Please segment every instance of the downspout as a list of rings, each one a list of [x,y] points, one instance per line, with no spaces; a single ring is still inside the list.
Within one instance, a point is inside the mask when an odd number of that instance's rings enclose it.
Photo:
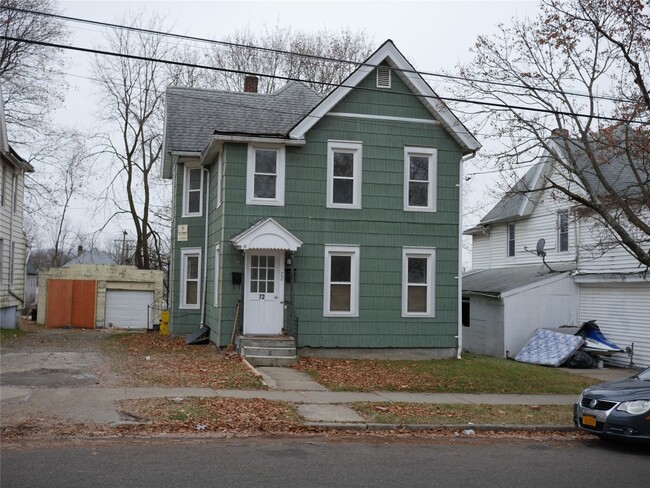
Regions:
[[[208,251],[208,233],[209,211],[210,178],[210,172],[209,168],[203,168],[203,172],[207,175],[206,182],[205,213],[204,217],[205,221],[204,233],[203,264],[203,285],[201,301],[201,320],[200,325],[202,328],[205,324],[206,307],[207,285],[207,273]]]
[[[459,172],[459,181],[458,185],[459,191],[459,215],[458,244],[458,286],[457,308],[458,312],[457,323],[457,359],[462,359],[463,333],[462,326],[462,276],[463,224],[463,193],[464,167],[463,163],[475,157],[477,152],[473,152],[461,158]]]

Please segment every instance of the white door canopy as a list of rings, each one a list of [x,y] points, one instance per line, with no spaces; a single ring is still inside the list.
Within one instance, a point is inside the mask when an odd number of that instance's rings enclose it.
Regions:
[[[280,250],[296,252],[303,243],[290,232],[271,218],[267,218],[258,222],[231,239],[231,242],[237,250]]]

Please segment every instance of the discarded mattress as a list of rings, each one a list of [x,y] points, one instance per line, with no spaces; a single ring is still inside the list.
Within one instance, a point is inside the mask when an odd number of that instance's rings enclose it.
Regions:
[[[557,367],[563,364],[574,352],[580,348],[584,341],[582,337],[552,331],[545,329],[537,329],[531,338],[516,356],[515,360],[520,362]]]

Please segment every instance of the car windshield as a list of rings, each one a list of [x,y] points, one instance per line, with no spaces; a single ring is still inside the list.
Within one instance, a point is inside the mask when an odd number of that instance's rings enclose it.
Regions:
[[[650,381],[650,368],[648,368],[636,375],[638,378],[644,381]]]

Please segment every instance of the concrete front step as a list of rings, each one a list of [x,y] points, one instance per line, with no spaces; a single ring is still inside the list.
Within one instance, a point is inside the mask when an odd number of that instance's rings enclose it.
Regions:
[[[296,363],[298,357],[294,356],[293,357],[277,356],[254,356],[246,355],[245,358],[251,365],[256,366],[263,366],[278,367],[289,366]]]
[[[296,348],[295,340],[291,337],[285,336],[240,336],[239,341],[239,353],[250,363],[255,366],[285,366],[293,364],[297,361]]]

